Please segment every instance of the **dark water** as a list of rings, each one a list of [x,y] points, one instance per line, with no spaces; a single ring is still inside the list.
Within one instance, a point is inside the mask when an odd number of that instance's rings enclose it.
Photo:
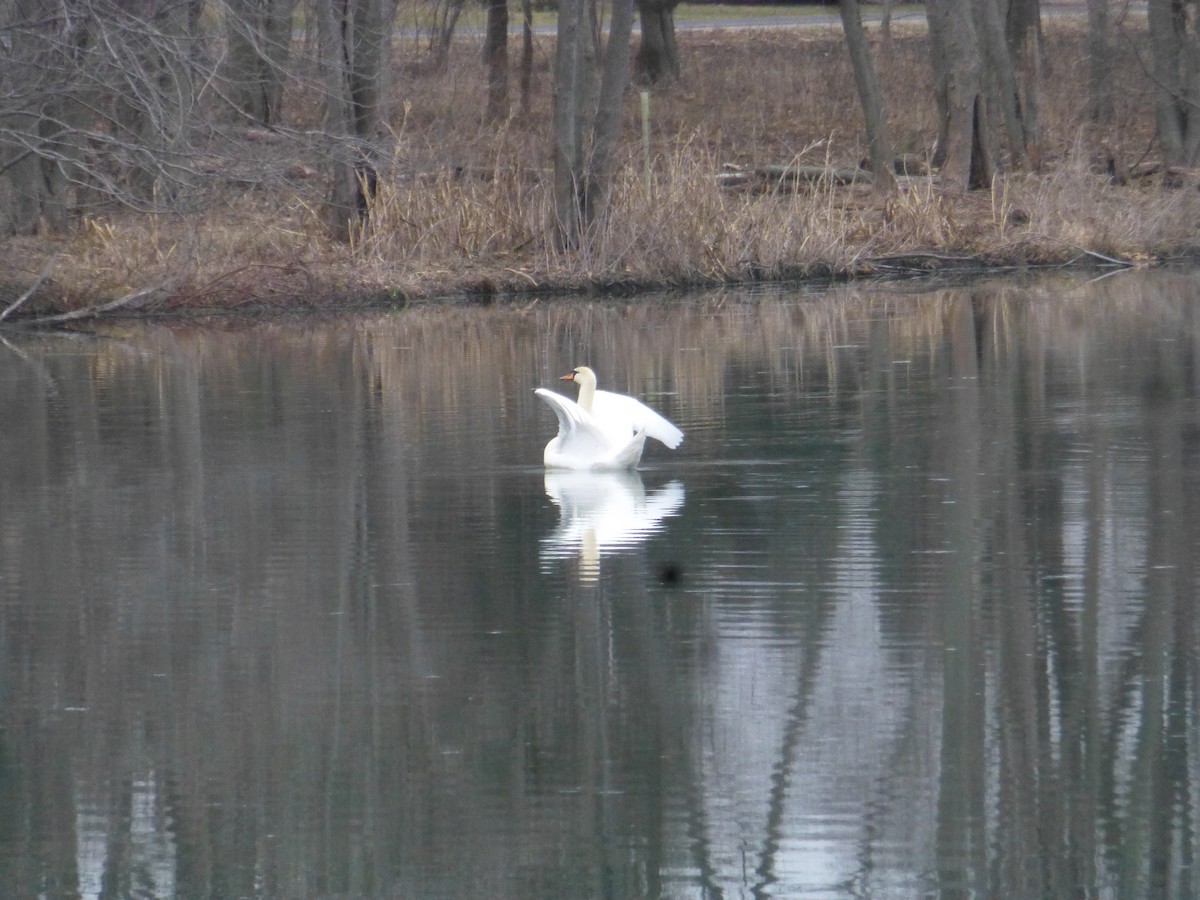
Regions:
[[[0,885],[4,896],[535,897],[1195,897],[1200,889],[1200,678],[1197,559],[1200,554],[1200,281],[1195,273],[1157,274],[947,290],[705,296],[663,303],[536,303],[522,309],[432,310],[328,321],[113,326],[101,337],[8,335],[0,347]],[[677,452],[651,444],[636,476],[545,475],[539,461],[555,419],[531,390],[586,362],[608,387],[644,397],[687,432]]]

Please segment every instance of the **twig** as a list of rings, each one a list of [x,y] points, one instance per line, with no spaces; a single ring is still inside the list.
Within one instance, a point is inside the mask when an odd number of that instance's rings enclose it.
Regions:
[[[538,287],[538,282],[531,276],[527,273],[511,267],[507,267],[503,270],[527,279],[534,288]]]
[[[1137,266],[1136,262],[1131,260],[1112,257],[1096,251],[1085,248],[1065,240],[1044,234],[1036,234],[1036,236],[1048,241],[1056,242],[1075,250],[1081,254],[1106,263],[1124,268],[1133,268]]]
[[[30,298],[48,277],[53,268],[57,262],[60,254],[55,254],[47,264],[41,273],[32,284],[20,297],[1,312],[0,313],[0,322],[2,322],[7,318]]]

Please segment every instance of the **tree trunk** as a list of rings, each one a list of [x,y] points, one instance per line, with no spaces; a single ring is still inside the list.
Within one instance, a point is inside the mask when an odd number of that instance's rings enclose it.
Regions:
[[[870,161],[877,193],[891,193],[897,188],[892,163],[892,152],[886,110],[863,27],[858,0],[840,0],[840,10],[846,42],[865,119]]]
[[[0,171],[0,230],[26,232],[40,228],[61,228],[81,204],[100,197],[145,209],[169,203],[191,183],[196,171],[190,139],[196,108],[197,67],[201,60],[191,28],[196,9],[194,0],[128,0],[122,3],[63,3],[59,0],[12,0],[0,6]]]
[[[679,0],[636,0],[641,24],[641,40],[637,56],[637,68],[641,79],[651,85],[665,78],[677,78],[680,74],[680,66],[674,28],[673,11]]]
[[[990,128],[983,82],[981,46],[973,4],[952,0],[927,0],[926,5],[941,121],[939,145],[935,158],[940,164],[943,176],[947,183],[969,189],[989,188],[994,172],[995,150]]]
[[[487,70],[487,102],[485,117],[488,122],[504,121],[508,116],[508,58],[507,47],[508,25],[508,11],[507,0],[488,0],[484,50],[484,54]]]
[[[1189,5],[1181,0],[1148,0],[1148,14],[1152,59],[1152,77],[1155,101],[1156,125],[1166,164],[1173,166],[1192,166],[1200,162],[1200,73],[1200,44],[1195,23],[1188,10]]]
[[[21,101],[5,104],[5,115],[0,118],[0,234],[29,234],[41,230],[57,231],[65,228],[71,207],[70,171],[79,152],[78,142],[71,140],[71,134],[80,124],[80,109],[72,96],[71,71],[63,68],[62,49],[86,41],[86,34],[70,34],[63,19],[55,18],[51,5],[42,0],[19,0],[9,12],[12,23],[8,51],[13,65],[5,72],[21,80],[0,82],[0,92]],[[0,28],[9,24],[0,17]]]
[[[452,39],[458,20],[465,5],[465,0],[437,0],[435,7],[435,20],[431,37],[431,47],[433,58],[433,68],[440,71],[447,63]]]
[[[1006,37],[1017,83],[1019,115],[1024,134],[1026,156],[1033,169],[1041,167],[1041,124],[1040,111],[1042,38],[1040,0],[1009,0],[1006,24]]]
[[[189,10],[185,2],[156,3],[151,0],[134,0],[123,5],[121,15],[99,25],[105,45],[110,47],[115,81],[108,86],[113,97],[112,116],[116,138],[126,149],[127,164],[123,167],[123,184],[137,202],[149,202],[173,194],[184,172],[177,162],[181,157],[195,92],[187,62]]]
[[[393,0],[316,0],[312,7],[317,16],[326,91],[325,129],[333,143],[329,164],[330,188],[327,204],[327,222],[335,239],[351,241],[365,224],[378,182],[377,157],[371,143],[379,133],[392,18],[395,7]]]
[[[978,13],[979,37],[984,50],[985,70],[988,76],[987,83],[991,88],[990,94],[994,103],[999,109],[1007,137],[1011,161],[1014,168],[1024,168],[1028,163],[1026,148],[1026,137],[1014,60],[1007,37],[1006,29],[997,0],[975,0]]]
[[[554,183],[555,208],[562,244],[566,247],[577,247],[583,224],[583,143],[582,124],[587,111],[587,99],[591,93],[587,83],[592,73],[584,43],[590,39],[590,31],[585,20],[586,0],[560,0],[558,12],[554,97]]]
[[[533,19],[532,0],[522,0],[522,46],[520,64],[520,101],[522,115],[528,117],[531,110],[533,58]]]
[[[935,102],[938,113],[938,134],[931,159],[932,168],[940,170],[946,162],[949,144],[949,125],[947,87],[949,80],[947,51],[943,44],[942,30],[934,26],[932,16],[927,5],[926,12],[934,86]]]
[[[1113,110],[1113,91],[1109,41],[1110,33],[1109,0],[1087,0],[1088,26],[1089,88],[1089,120],[1098,125],[1106,125],[1111,121]]]
[[[282,97],[292,36],[293,16],[296,0],[226,0],[226,28],[228,47],[226,70],[233,100],[240,110],[255,121],[268,126],[276,124]]]
[[[612,185],[614,152],[621,121],[621,107],[628,80],[632,10],[631,0],[616,0],[597,101],[595,34],[587,0],[561,0],[559,7],[554,96],[554,171],[555,207],[562,247],[578,248],[588,228],[606,211]]]
[[[585,206],[585,218],[589,224],[606,216],[614,177],[615,160],[614,155],[620,130],[622,107],[628,81],[634,0],[613,0],[608,42],[605,51]]]

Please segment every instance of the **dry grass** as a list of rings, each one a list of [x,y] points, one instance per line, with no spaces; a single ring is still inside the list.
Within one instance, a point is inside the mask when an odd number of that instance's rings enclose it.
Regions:
[[[206,208],[180,215],[97,212],[66,237],[10,239],[1,250],[14,283],[29,282],[57,252],[53,280],[60,303],[87,304],[183,273],[167,305],[231,306],[246,303],[333,303],[373,296],[411,299],[461,292],[627,284],[696,283],[891,270],[888,260],[925,253],[1007,263],[1063,261],[1088,253],[1133,259],[1192,253],[1200,220],[1200,194],[1148,178],[1115,185],[1104,166],[1135,167],[1154,151],[1151,99],[1129,41],[1118,46],[1117,83],[1123,85],[1115,123],[1102,135],[1083,122],[1082,41],[1078,32],[1050,22],[1042,109],[1044,165],[1039,172],[1008,174],[988,192],[945,191],[934,179],[908,179],[898,195],[883,201],[864,188],[818,183],[803,191],[756,194],[721,190],[714,176],[723,164],[788,163],[853,165],[866,155],[853,81],[837,31],[681,32],[685,79],[652,96],[652,177],[649,193],[644,180],[637,97],[628,98],[623,156],[610,227],[591,235],[577,253],[562,253],[554,240],[549,151],[551,39],[539,38],[532,111],[496,127],[482,123],[483,73],[475,43],[461,38],[445,73],[420,75],[399,60],[391,125],[396,154],[371,212],[371,228],[350,248],[327,240],[319,213],[322,184],[316,175],[260,191],[215,180]],[[937,130],[923,35],[900,31],[876,52],[898,151],[930,152]],[[298,82],[288,91],[290,126],[311,128],[319,109],[311,90]],[[247,159],[263,151],[247,144]]]

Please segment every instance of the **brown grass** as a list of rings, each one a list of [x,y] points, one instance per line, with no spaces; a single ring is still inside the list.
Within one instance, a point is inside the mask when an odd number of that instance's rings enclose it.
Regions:
[[[107,209],[87,218],[68,236],[10,239],[0,249],[13,286],[31,282],[53,254],[59,254],[41,304],[84,305],[174,276],[166,306],[223,306],[415,299],[466,292],[714,282],[893,271],[898,258],[1016,264],[1067,261],[1085,254],[1141,259],[1190,254],[1195,248],[1200,199],[1193,180],[1182,189],[1151,177],[1115,184],[1107,167],[1134,169],[1156,158],[1149,87],[1133,52],[1138,36],[1118,44],[1116,83],[1122,85],[1114,125],[1100,134],[1084,120],[1083,43],[1077,30],[1052,19],[1046,40],[1041,171],[1008,173],[989,191],[963,193],[922,178],[907,180],[897,196],[881,201],[868,189],[819,183],[804,191],[755,194],[718,189],[714,174],[726,163],[856,164],[866,154],[852,77],[837,30],[681,32],[684,79],[652,95],[652,179],[649,193],[644,180],[637,96],[628,97],[621,165],[610,227],[590,236],[579,251],[565,254],[555,245],[550,184],[550,38],[539,38],[532,113],[495,127],[482,123],[483,73],[475,41],[460,38],[445,73],[413,74],[400,48],[391,125],[396,154],[371,212],[371,227],[349,248],[328,240],[319,215],[323,185],[311,162],[286,144],[264,148],[247,137],[241,171],[264,153],[308,176],[259,191],[216,177],[203,210],[160,216]],[[916,30],[898,33],[875,52],[898,151],[928,155],[937,133],[924,36]],[[320,104],[300,82],[288,89],[290,126],[313,127]]]

